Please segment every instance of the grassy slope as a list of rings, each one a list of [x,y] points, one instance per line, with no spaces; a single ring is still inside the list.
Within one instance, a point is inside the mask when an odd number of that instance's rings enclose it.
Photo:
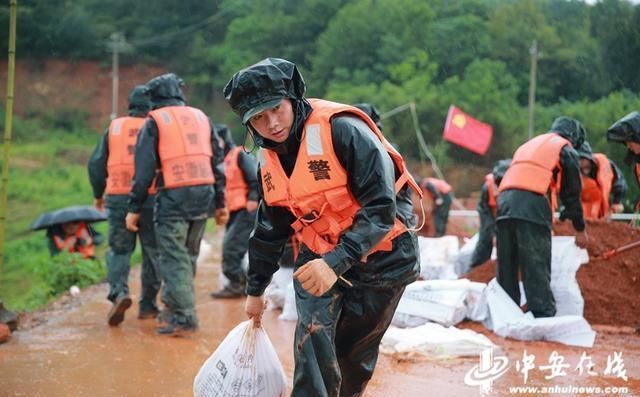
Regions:
[[[38,122],[26,122],[18,120],[14,128],[16,138],[11,147],[11,153],[4,268],[0,276],[0,297],[10,309],[29,310],[46,304],[57,292],[52,287],[52,268],[54,264],[49,255],[44,231],[30,232],[30,224],[40,213],[70,205],[92,204],[92,193],[87,177],[86,164],[90,154],[99,137],[96,133],[85,128],[75,128],[72,133],[61,129],[44,129]],[[97,225],[97,229],[106,235],[106,221]],[[98,256],[102,258],[105,248],[104,243],[98,251]]]

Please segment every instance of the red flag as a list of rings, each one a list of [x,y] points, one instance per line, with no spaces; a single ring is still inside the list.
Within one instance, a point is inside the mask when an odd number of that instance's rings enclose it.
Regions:
[[[460,146],[480,155],[484,155],[488,150],[492,137],[492,126],[477,120],[468,115],[452,104],[449,109],[443,133],[444,139]]]

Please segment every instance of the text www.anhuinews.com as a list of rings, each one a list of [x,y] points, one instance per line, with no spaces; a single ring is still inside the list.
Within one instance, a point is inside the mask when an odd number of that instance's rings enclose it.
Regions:
[[[621,387],[609,386],[605,387],[593,386],[565,386],[556,385],[552,386],[517,386],[509,387],[509,392],[512,394],[522,394],[526,393],[541,394],[591,394],[596,395],[600,394],[609,395],[624,395],[628,393],[628,387]]]

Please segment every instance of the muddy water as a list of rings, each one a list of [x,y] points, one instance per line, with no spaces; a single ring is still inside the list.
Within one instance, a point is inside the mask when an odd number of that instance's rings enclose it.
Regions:
[[[95,397],[130,396],[191,397],[193,379],[201,365],[231,329],[244,319],[242,300],[214,301],[207,296],[218,284],[219,257],[215,253],[210,255],[209,260],[199,265],[196,281],[197,309],[200,321],[200,331],[188,338],[171,338],[154,335],[155,320],[136,320],[137,305],[132,306],[122,326],[115,328],[107,327],[105,318],[110,306],[105,297],[107,290],[105,285],[83,291],[71,307],[49,316],[46,323],[30,329],[14,333],[11,342],[0,346],[0,396],[56,397],[87,396]],[[606,332],[600,332],[594,349],[573,348],[551,343],[509,341],[487,334],[496,344],[500,345],[510,364],[508,371],[493,383],[493,395],[510,396],[509,387],[524,385],[523,375],[516,370],[515,361],[522,360],[523,352],[534,354],[537,366],[548,365],[551,353],[556,350],[572,368],[564,368],[567,375],[545,380],[550,371],[530,370],[526,386],[623,386],[629,389],[628,395],[640,395],[640,337],[630,332],[608,328]],[[478,364],[479,358],[439,360],[399,361],[381,354],[377,369],[365,396],[478,396],[480,388],[464,385],[465,374]],[[264,325],[277,350],[290,384],[293,370],[292,341],[294,323],[277,320],[278,312],[266,312]],[[621,352],[628,381],[604,373],[608,355],[613,355],[614,351]],[[597,375],[580,377],[575,369],[584,350],[590,355]],[[135,301],[139,291],[139,275],[136,270],[129,279]],[[482,326],[468,323],[469,328],[482,332]]]

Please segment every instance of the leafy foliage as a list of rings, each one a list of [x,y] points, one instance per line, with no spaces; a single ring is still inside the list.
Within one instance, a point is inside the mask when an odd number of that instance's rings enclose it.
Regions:
[[[56,296],[68,290],[71,286],[75,285],[81,288],[88,286],[102,280],[106,275],[106,271],[103,265],[98,260],[83,259],[80,254],[74,253],[63,252],[51,258],[49,262],[47,279],[50,280],[50,296]]]

